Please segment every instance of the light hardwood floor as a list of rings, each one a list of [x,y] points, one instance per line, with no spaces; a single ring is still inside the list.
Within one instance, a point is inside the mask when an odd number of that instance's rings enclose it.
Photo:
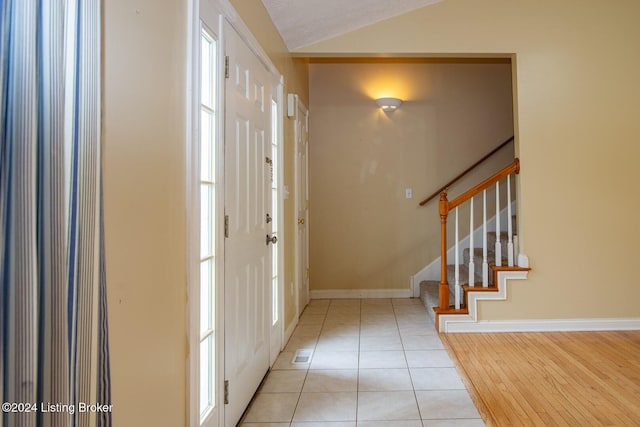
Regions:
[[[508,426],[528,425],[539,426],[595,426],[599,425],[640,426],[640,331],[617,331],[613,332],[462,334],[442,334],[441,338],[458,369],[487,425]]]

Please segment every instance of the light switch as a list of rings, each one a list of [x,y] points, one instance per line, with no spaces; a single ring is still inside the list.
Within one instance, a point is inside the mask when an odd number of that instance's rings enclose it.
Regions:
[[[406,199],[412,199],[412,188],[406,188],[405,191],[405,195]]]

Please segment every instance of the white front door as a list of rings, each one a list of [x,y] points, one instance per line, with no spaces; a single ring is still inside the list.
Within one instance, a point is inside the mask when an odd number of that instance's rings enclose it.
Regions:
[[[267,244],[267,236],[271,236],[271,224],[265,219],[271,208],[271,146],[270,123],[271,119],[270,72],[229,23],[224,21],[225,50],[229,56],[228,69],[229,76],[226,80],[225,143],[225,210],[226,220],[224,305],[225,331],[225,379],[228,383],[227,395],[228,403],[225,407],[225,426],[236,425],[269,367],[269,337],[271,322],[271,244]]]
[[[296,94],[295,99],[295,126],[296,156],[296,191],[297,227],[296,252],[297,262],[296,268],[298,285],[298,314],[299,316],[309,301],[309,193],[308,170],[308,152],[309,148],[308,139],[308,111],[305,106],[301,103]]]

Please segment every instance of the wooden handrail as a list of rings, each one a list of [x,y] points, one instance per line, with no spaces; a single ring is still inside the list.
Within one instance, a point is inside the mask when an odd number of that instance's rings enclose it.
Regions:
[[[498,151],[509,143],[514,140],[514,136],[512,136],[506,140],[493,150],[457,176],[452,180],[443,186],[435,192],[430,196],[419,203],[419,206],[423,206],[430,201],[439,195],[441,192],[449,187],[459,180],[472,170],[489,158]]]
[[[454,199],[447,204],[448,211],[458,206],[477,194],[494,184],[508,175],[512,173],[518,174],[520,168],[519,163],[519,159],[516,157],[512,163],[503,169]]]

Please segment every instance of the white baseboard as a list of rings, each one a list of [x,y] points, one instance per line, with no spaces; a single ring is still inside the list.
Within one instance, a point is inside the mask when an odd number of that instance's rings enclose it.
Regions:
[[[298,319],[296,316],[289,325],[284,332],[284,337],[281,352],[285,348],[295,329],[298,323]]]
[[[551,332],[574,331],[603,331],[626,330],[640,330],[640,318],[595,318],[593,319],[549,319],[494,321],[462,322],[449,322],[447,326],[447,333],[472,333],[476,332],[481,333],[518,332]]]
[[[411,298],[413,294],[413,289],[358,289],[340,290],[336,289],[330,290],[311,290],[310,293],[311,299],[347,299],[370,298]]]

